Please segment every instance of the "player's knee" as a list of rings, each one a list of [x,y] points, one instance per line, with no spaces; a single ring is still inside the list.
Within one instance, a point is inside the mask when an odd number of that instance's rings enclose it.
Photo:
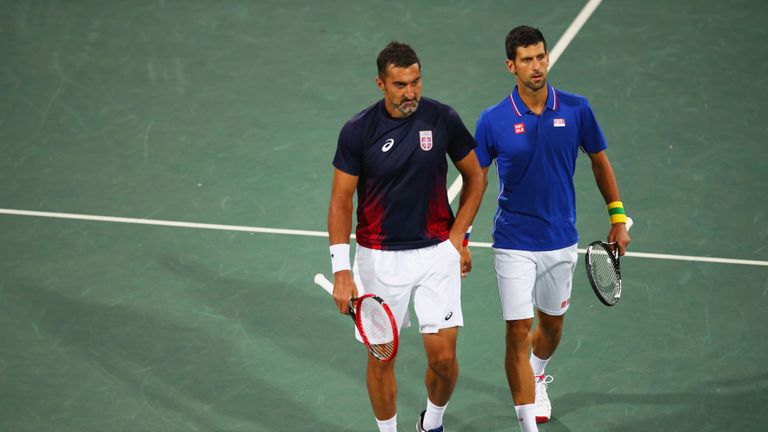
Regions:
[[[439,375],[444,376],[450,375],[457,366],[457,363],[455,353],[445,350],[447,351],[442,351],[431,356],[428,361],[429,367]]]
[[[506,341],[508,347],[518,348],[526,350],[529,349],[531,338],[531,329],[530,324],[523,321],[508,321],[507,324]]]
[[[563,316],[546,316],[540,315],[539,323],[538,323],[540,331],[541,331],[550,337],[558,337],[562,333],[563,325]]]
[[[549,338],[559,338],[562,333],[562,329],[563,327],[561,322],[559,325],[545,326],[541,326],[541,331],[546,334]]]
[[[378,380],[383,379],[393,373],[394,365],[394,361],[383,362],[378,360],[369,360],[368,365],[368,374],[374,378]]]

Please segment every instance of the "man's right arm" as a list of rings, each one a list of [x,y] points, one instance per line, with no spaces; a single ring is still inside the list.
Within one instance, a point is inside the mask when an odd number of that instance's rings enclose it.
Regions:
[[[334,169],[334,175],[328,217],[328,228],[330,245],[349,245],[352,224],[353,198],[358,182],[358,177],[346,173],[338,169]],[[348,310],[348,305],[350,298],[359,296],[350,269],[342,269],[334,273],[334,299],[340,312],[346,314]]]

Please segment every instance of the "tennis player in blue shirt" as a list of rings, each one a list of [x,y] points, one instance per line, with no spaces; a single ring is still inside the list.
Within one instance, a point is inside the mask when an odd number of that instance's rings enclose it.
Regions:
[[[551,408],[546,390],[553,377],[545,375],[545,368],[561,338],[564,315],[570,303],[573,274],[577,260],[577,241],[574,183],[575,162],[580,148],[589,156],[597,185],[609,209],[611,225],[607,238],[609,242],[616,241],[622,255],[630,240],[625,225],[625,218],[614,173],[606,153],[607,143],[586,98],[556,89],[547,83],[549,57],[545,40],[540,30],[527,26],[513,28],[506,38],[507,68],[516,78],[516,85],[512,93],[484,111],[479,118],[475,136],[478,146],[475,150],[487,180],[488,166],[496,160],[500,185],[498,208],[493,220],[493,244],[498,285],[503,318],[506,322],[506,348],[505,369],[518,418],[524,432],[537,431],[536,423],[549,421]],[[537,312],[538,325],[532,333],[534,308]]]

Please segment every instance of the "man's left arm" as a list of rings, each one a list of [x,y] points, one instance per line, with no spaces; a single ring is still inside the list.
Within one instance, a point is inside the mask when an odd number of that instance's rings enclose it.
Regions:
[[[485,181],[484,176],[476,155],[474,151],[470,151],[464,158],[454,163],[461,175],[463,184],[460,195],[459,208],[454,222],[449,235],[450,240],[454,246],[461,253],[461,272],[463,277],[472,269],[471,256],[468,248],[462,246],[463,241],[466,233],[473,221],[480,206],[485,188]]]
[[[598,187],[606,203],[606,204],[621,201],[618,185],[610,162],[604,150],[597,153],[588,153],[591,160],[592,170]],[[624,255],[625,249],[629,244],[631,239],[628,233],[624,222],[613,223],[607,237],[607,242],[617,242],[620,255]]]

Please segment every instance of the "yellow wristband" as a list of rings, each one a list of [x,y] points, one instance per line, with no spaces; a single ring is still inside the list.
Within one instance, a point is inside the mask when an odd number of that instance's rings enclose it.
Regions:
[[[620,223],[626,223],[627,219],[623,205],[622,201],[615,201],[608,204],[607,207],[609,214],[611,224]]]
[[[616,215],[612,215],[610,216],[610,220],[611,224],[620,223],[626,223],[627,219],[626,215],[622,214],[618,214]]]

